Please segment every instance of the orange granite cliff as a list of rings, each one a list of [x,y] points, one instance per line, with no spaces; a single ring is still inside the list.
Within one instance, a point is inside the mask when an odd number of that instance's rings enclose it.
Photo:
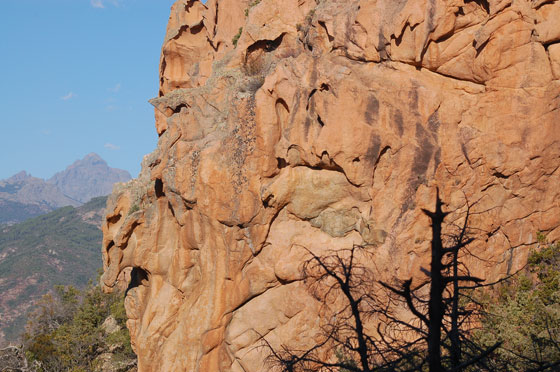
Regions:
[[[120,273],[133,267],[131,288],[125,297],[128,322],[140,372],[255,372],[268,370],[258,336],[263,335],[270,344],[304,348],[313,344],[319,322],[319,304],[301,280],[301,266],[308,251],[317,253],[368,243],[382,277],[416,277],[429,259],[430,222],[420,209],[433,207],[436,185],[449,210],[461,217],[467,202],[477,202],[470,225],[485,233],[472,244],[477,254],[495,261],[473,269],[485,277],[495,278],[522,265],[538,231],[545,231],[551,240],[560,239],[560,0],[260,0],[179,0],[173,5],[161,57],[159,97],[153,99],[159,143],[155,151],[145,157],[140,177],[113,191],[103,229],[104,286],[111,291]]]

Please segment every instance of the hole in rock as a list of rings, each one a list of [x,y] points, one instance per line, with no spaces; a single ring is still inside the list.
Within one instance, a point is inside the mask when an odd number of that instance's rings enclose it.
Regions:
[[[203,29],[204,25],[201,21],[199,24],[192,27],[191,26],[190,33],[194,35],[199,33]]]
[[[159,198],[165,196],[164,192],[163,191],[163,183],[161,179],[157,178],[155,181],[155,193],[157,198]]]
[[[276,161],[277,159],[277,165],[278,169],[282,169],[286,167],[287,165],[287,163],[285,159],[281,158],[277,158]]]
[[[279,37],[273,40],[260,40],[249,46],[247,50],[246,59],[252,54],[256,51],[261,50],[265,52],[271,52],[277,49],[280,45],[285,34],[283,32]]]
[[[328,91],[330,90],[330,86],[328,84],[324,83],[322,83],[320,87],[320,90],[323,91]]]
[[[121,216],[121,214],[118,214],[111,217],[107,218],[107,222],[111,224],[115,224],[120,220]]]
[[[125,293],[125,295],[132,289],[138,287],[138,286],[143,285],[148,286],[149,276],[147,271],[143,269],[138,267],[134,267],[131,272],[131,279],[128,287]]]

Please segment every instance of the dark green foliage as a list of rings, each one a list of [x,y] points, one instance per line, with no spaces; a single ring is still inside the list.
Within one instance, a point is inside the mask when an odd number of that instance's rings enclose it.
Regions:
[[[552,244],[546,244],[544,237],[539,235],[539,249],[530,253],[526,270],[520,273],[509,281],[498,288],[496,297],[487,300],[487,314],[483,319],[481,332],[476,333],[480,343],[487,344],[502,340],[503,345],[496,353],[495,357],[490,360],[496,370],[507,372],[512,371],[538,370],[543,371],[556,371],[560,369],[560,243]]]
[[[104,210],[106,206],[107,202],[107,197],[105,196],[99,196],[101,197],[96,197],[91,199],[90,201],[83,205],[78,208],[78,209],[84,213],[94,211],[100,210]]]
[[[103,294],[99,286],[90,285],[86,290],[80,291],[73,287],[56,286],[53,293],[45,295],[38,304],[36,310],[30,315],[26,328],[26,332],[23,336],[25,352],[29,362],[38,362],[41,372],[60,371],[93,371],[99,363],[98,356],[111,350],[114,361],[129,364],[136,358],[131,348],[128,331],[125,325],[126,319],[123,294]],[[112,333],[108,333],[102,326],[108,317],[114,318],[119,328]]]
[[[237,34],[232,38],[232,42],[234,46],[235,47],[236,47],[239,39],[242,33],[243,28],[241,27],[240,27]]]
[[[0,225],[5,224],[11,224],[29,219],[46,213],[53,210],[54,208],[46,204],[42,205],[20,203],[15,201],[5,200],[0,200]]]
[[[129,209],[128,214],[129,215],[130,215],[140,210],[140,208],[138,204],[135,204]]]

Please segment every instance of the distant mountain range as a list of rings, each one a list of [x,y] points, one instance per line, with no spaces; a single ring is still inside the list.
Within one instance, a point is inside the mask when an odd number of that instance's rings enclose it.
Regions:
[[[102,266],[100,250],[102,237],[100,227],[106,204],[106,197],[98,197],[79,207],[68,206],[11,226],[0,227],[0,348],[6,341],[15,341],[24,329],[27,313],[32,310],[35,301],[52,289],[54,285],[72,285],[83,288],[90,280],[95,278],[97,270]]]
[[[39,215],[44,214],[64,206],[79,206],[87,202],[94,197],[109,195],[115,182],[125,182],[131,179],[130,174],[124,170],[112,168],[98,155],[94,153],[90,153],[47,180],[34,177],[23,171],[5,180],[0,180],[0,224],[14,224]]]

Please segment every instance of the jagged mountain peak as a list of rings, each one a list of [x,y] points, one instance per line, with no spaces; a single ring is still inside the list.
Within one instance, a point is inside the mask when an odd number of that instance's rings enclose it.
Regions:
[[[83,203],[97,196],[107,195],[111,192],[113,184],[119,182],[126,182],[131,178],[130,174],[124,170],[112,168],[96,153],[89,153],[82,159],[76,161],[63,171],[57,173],[46,182],[55,184],[66,196]]]
[[[95,197],[108,195],[111,191],[114,183],[127,181],[131,178],[129,172],[119,169],[112,168],[97,153],[89,153],[83,158],[75,161],[63,171],[57,173],[48,180],[34,177],[25,171],[20,172],[5,180],[0,180],[0,224],[10,224],[19,222],[35,216],[43,214],[63,206],[78,206]]]
[[[10,183],[12,183],[24,181],[29,179],[32,178],[31,174],[28,174],[26,171],[22,170],[9,178],[5,180],[5,182]]]

